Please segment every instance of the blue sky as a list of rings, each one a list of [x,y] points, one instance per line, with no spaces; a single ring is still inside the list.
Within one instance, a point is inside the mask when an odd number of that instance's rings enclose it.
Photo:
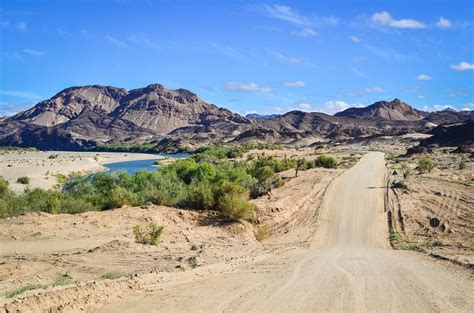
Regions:
[[[89,1],[5,0],[0,3],[0,115],[15,113],[70,86],[95,84],[116,86],[131,89],[145,86],[151,83],[160,83],[169,88],[187,88],[205,100],[240,113],[281,113],[294,109],[333,113],[349,106],[367,105],[379,100],[391,100],[397,97],[420,109],[435,110],[449,106],[459,109],[474,109],[474,1],[438,1],[302,1],[280,2],[214,1],[177,1],[103,0]]]

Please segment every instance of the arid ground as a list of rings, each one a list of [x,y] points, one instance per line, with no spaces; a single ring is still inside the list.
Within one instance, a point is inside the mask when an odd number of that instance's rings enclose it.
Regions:
[[[26,284],[41,284],[49,287],[24,293],[18,297],[0,299],[4,311],[30,311],[47,310],[72,312],[81,310],[107,312],[202,311],[435,311],[470,312],[474,307],[472,272],[467,268],[414,251],[393,250],[390,245],[387,211],[392,209],[386,200],[388,174],[383,153],[370,151],[351,169],[314,169],[303,172],[272,193],[272,198],[263,197],[255,200],[258,226],[247,223],[227,223],[214,214],[156,206],[145,208],[124,208],[102,212],[89,212],[76,215],[56,215],[37,213],[1,221],[0,236],[2,261],[0,265],[0,291],[4,292]],[[131,230],[136,223],[158,220],[166,229],[159,246],[145,246],[134,242]],[[467,197],[467,207],[458,207],[469,213],[472,208],[472,190],[460,190],[461,197]],[[467,241],[456,253],[472,255],[472,245]],[[51,286],[65,276],[74,282],[64,286]],[[294,170],[281,173],[289,177],[294,176]]]

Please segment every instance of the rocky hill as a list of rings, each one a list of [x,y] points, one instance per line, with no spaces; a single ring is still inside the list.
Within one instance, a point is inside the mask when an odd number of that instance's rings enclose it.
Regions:
[[[349,108],[341,112],[336,113],[335,116],[349,117],[351,118],[376,119],[412,121],[419,120],[423,118],[429,114],[427,113],[413,108],[408,104],[403,102],[399,99],[395,99],[391,102],[383,101],[377,102],[369,106],[361,108]]]
[[[426,131],[438,125],[467,122],[474,120],[474,114],[470,112],[459,112],[447,111],[428,113],[414,109],[409,105],[397,99],[390,102],[381,101],[364,108],[351,108],[333,115],[315,112],[292,111],[282,115],[272,115],[268,116],[252,115],[247,118],[206,102],[190,91],[184,89],[170,90],[159,84],[153,84],[146,87],[130,90],[107,86],[88,86],[67,88],[49,99],[38,103],[32,108],[8,118],[0,120],[0,145],[31,146],[47,150],[79,150],[91,148],[106,143],[127,141],[153,143],[158,147],[173,148],[180,146],[192,147],[202,145],[236,142],[256,141],[300,145],[309,145],[322,140],[342,141],[353,138],[382,135],[394,135],[417,131]]]

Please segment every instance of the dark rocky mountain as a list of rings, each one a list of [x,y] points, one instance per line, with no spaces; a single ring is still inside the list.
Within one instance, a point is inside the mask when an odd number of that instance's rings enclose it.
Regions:
[[[280,114],[276,114],[262,115],[255,113],[250,113],[252,114],[248,114],[244,117],[251,119],[272,119],[277,118],[281,116]]]
[[[474,121],[470,121],[466,123],[449,126],[445,126],[441,125],[431,130],[430,133],[434,135],[424,140],[419,144],[422,146],[429,146],[433,145],[442,146],[474,146]]]
[[[427,131],[437,125],[463,123],[474,120],[474,112],[457,112],[447,111],[428,113],[417,110],[397,99],[390,102],[381,101],[364,108],[351,108],[332,116],[325,113],[292,111],[282,115],[277,114],[269,116],[252,115],[248,118],[208,103],[199,98],[196,94],[184,89],[170,90],[158,84],[153,84],[143,88],[128,90],[107,86],[89,86],[68,88],[60,92],[50,99],[41,102],[30,109],[0,121],[0,145],[31,146],[46,150],[78,150],[91,148],[99,144],[123,141],[154,143],[159,147],[194,146],[232,142],[257,141],[301,145],[310,145],[323,139],[341,141],[356,138],[383,135],[393,135],[416,131]]]
[[[427,115],[423,120],[437,125],[462,123],[474,120],[474,111],[460,111],[460,112],[452,110],[442,110],[444,111],[433,112]]]
[[[395,120],[412,121],[419,120],[425,117],[428,113],[415,109],[406,103],[403,102],[399,99],[395,99],[391,102],[383,101],[377,102],[369,106],[361,108],[349,108],[341,112],[336,113],[335,116],[349,117],[352,118],[375,119]]]

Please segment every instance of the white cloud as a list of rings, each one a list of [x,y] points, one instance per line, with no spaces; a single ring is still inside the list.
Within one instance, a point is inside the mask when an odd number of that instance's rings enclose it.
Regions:
[[[27,54],[33,56],[41,56],[45,54],[45,52],[32,49],[23,49],[22,51]]]
[[[114,37],[109,34],[108,33],[105,37],[106,41],[110,44],[116,47],[121,48],[128,48],[128,44],[125,42],[118,39]]]
[[[362,78],[367,78],[366,74],[363,72],[359,70],[355,67],[352,67],[352,72],[356,75]]]
[[[310,18],[302,15],[289,6],[275,4],[271,5],[266,4],[262,6],[264,11],[268,16],[275,18],[291,23],[299,25],[311,26],[314,25],[336,25],[339,21],[338,19],[332,16],[326,17],[314,18]]]
[[[0,95],[2,95],[20,98],[34,100],[42,99],[43,97],[31,91],[15,90],[0,90]]]
[[[381,87],[372,87],[370,88],[366,88],[362,89],[362,92],[367,93],[381,93],[385,92],[385,89]]]
[[[392,17],[388,12],[384,11],[376,13],[371,16],[372,23],[373,22],[380,25],[393,27],[396,28],[404,28],[419,29],[426,28],[426,25],[416,20],[412,19],[403,19],[397,20]]]
[[[272,51],[272,54],[279,59],[282,60],[287,63],[290,64],[295,65],[293,64],[298,64],[302,63],[302,60],[298,58],[292,57],[288,57],[276,51]]]
[[[474,70],[474,63],[471,63],[464,61],[456,65],[451,65],[450,67],[455,70],[459,71],[470,70]]]
[[[351,105],[343,101],[328,101],[322,105],[320,109],[321,111],[325,113],[332,114],[342,111],[350,107],[351,107]]]
[[[23,32],[26,32],[27,30],[27,26],[25,22],[20,22],[18,25],[18,29]]]
[[[302,30],[297,32],[293,32],[293,34],[294,34],[301,37],[308,37],[317,35],[317,32],[310,28],[307,27],[303,29]]]
[[[288,6],[275,4],[274,5],[270,5],[264,4],[264,8],[267,14],[268,15],[274,18],[280,19],[288,22],[296,24],[305,25],[310,24],[310,20],[307,18],[301,15]]]
[[[356,36],[350,36],[351,41],[355,43],[357,43],[361,41],[360,38],[359,38]]]
[[[243,59],[243,55],[233,48],[229,46],[223,46],[213,43],[211,46],[217,51],[222,54],[228,57],[239,59]]]
[[[432,77],[426,74],[422,74],[418,75],[417,79],[420,80],[431,80],[432,78]]]
[[[452,25],[450,21],[451,20],[446,19],[442,17],[440,17],[436,24],[437,27],[442,29],[446,29],[451,27]]]
[[[453,106],[449,105],[435,105],[429,106],[425,105],[422,110],[425,111],[431,112],[436,111],[440,111],[444,110],[448,108],[455,109]]]
[[[418,97],[417,95],[418,99],[424,100],[426,98],[422,95],[418,95]]]
[[[474,109],[474,103],[466,103],[464,106],[467,108],[469,108]]]
[[[300,103],[297,105],[297,109],[303,111],[308,112],[313,111],[312,105],[310,103],[302,102],[304,103]]]
[[[306,86],[305,82],[301,81],[297,81],[293,82],[285,82],[284,85],[288,87],[302,87]]]
[[[229,90],[242,91],[254,92],[265,93],[269,93],[273,90],[272,89],[268,87],[259,86],[258,84],[254,83],[233,82],[227,82],[225,86],[225,89]]]
[[[356,56],[352,58],[352,61],[356,63],[358,63],[366,60],[367,58],[363,56]]]

